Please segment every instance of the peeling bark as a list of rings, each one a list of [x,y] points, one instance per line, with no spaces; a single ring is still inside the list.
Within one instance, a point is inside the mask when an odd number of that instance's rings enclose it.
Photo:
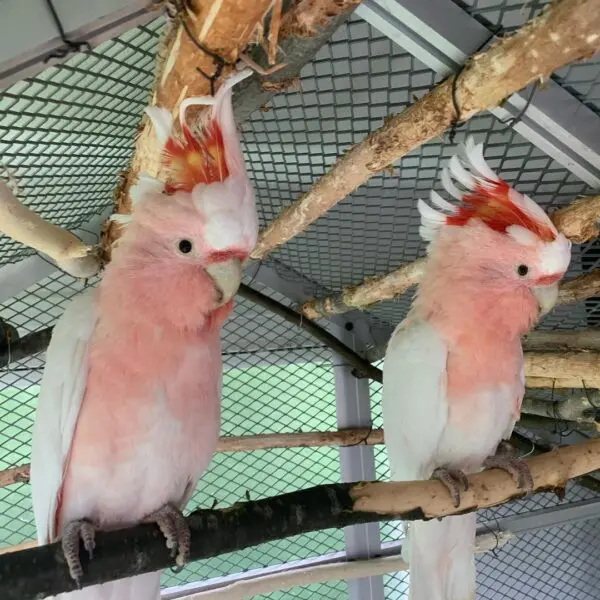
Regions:
[[[556,210],[550,217],[557,228],[574,243],[580,244],[597,237],[600,232],[600,195],[577,199],[567,206],[563,208]]]

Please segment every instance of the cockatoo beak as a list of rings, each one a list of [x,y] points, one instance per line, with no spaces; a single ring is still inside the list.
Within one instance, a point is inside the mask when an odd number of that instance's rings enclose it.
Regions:
[[[543,316],[552,310],[555,305],[558,298],[558,294],[559,288],[558,283],[553,283],[555,284],[533,287],[532,291],[537,300],[540,311],[540,316]]]
[[[238,259],[233,258],[225,261],[216,262],[211,264],[206,267],[206,271],[214,282],[218,297],[217,302],[217,307],[222,306],[231,300],[237,292],[242,278],[242,262]]]

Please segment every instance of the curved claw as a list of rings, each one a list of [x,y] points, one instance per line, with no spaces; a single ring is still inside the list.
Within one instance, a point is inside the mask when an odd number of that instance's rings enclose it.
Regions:
[[[85,549],[88,553],[90,560],[93,559],[93,552],[95,548],[95,533],[96,529],[92,523],[86,520],[78,520],[68,523],[65,527],[62,533],[61,540],[61,544],[63,552],[69,571],[71,577],[76,583],[79,589],[81,587],[80,582],[83,575],[83,570],[79,555],[79,545],[82,540]]]
[[[469,487],[468,479],[464,473],[457,469],[452,469],[441,467],[434,470],[430,479],[436,479],[442,482],[449,492],[452,498],[453,504],[457,509],[460,503],[460,487],[463,491],[467,491]]]
[[[533,479],[527,463],[523,459],[513,458],[509,456],[497,455],[486,458],[484,462],[484,468],[498,468],[510,473],[518,488],[523,490],[528,493],[532,491],[534,487]]]
[[[190,553],[191,537],[190,531],[186,521],[181,511],[171,504],[166,504],[157,511],[144,519],[145,523],[156,523],[165,537],[167,548],[171,550],[171,555],[175,558],[176,566],[180,571],[184,567],[189,560]]]

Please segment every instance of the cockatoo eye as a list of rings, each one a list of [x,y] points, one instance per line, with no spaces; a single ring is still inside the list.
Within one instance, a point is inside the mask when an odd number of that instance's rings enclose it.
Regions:
[[[520,264],[517,268],[517,272],[519,276],[523,277],[527,275],[529,271],[529,267],[528,266],[524,264]]]
[[[178,249],[181,254],[188,254],[192,251],[193,247],[193,245],[191,241],[187,239],[183,239],[178,242]]]

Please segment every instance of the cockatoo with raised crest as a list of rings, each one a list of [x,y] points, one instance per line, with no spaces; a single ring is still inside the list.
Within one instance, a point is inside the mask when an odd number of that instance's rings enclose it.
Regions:
[[[500,467],[510,472],[523,490],[532,488],[531,476],[524,462],[496,452],[501,441],[509,438],[519,417],[524,390],[523,356],[520,337],[557,302],[558,284],[569,266],[571,243],[558,231],[543,210],[531,199],[508,186],[485,163],[482,147],[469,138],[442,173],[442,183],[454,203],[431,191],[433,208],[420,200],[421,237],[428,242],[428,255],[412,308],[389,340],[383,371],[383,416],[392,481],[439,479],[447,486],[457,507],[468,482],[465,475],[489,467]],[[410,566],[410,600],[473,600],[475,596],[474,552],[476,517],[474,513],[408,524],[403,553]]]
[[[131,192],[133,212],[99,286],[73,300],[56,326],[48,349],[34,428],[31,467],[32,498],[39,544],[48,544],[60,538],[72,577],[78,582],[83,573],[79,557],[80,543],[92,556],[95,530],[119,529],[143,522],[157,522],[180,566],[188,560],[191,535],[181,512],[211,460],[219,434],[221,368],[219,329],[229,313],[242,276],[242,264],[256,243],[258,227],[253,190],[246,172],[231,104],[232,86],[251,72],[245,71],[227,79],[214,97],[185,99],[180,106],[180,133],[175,133],[170,112],[156,106],[146,109],[162,145],[166,184],[142,174]],[[72,592],[74,600],[159,600],[160,573],[151,573]],[[196,136],[186,124],[186,110],[193,105],[213,105]]]

